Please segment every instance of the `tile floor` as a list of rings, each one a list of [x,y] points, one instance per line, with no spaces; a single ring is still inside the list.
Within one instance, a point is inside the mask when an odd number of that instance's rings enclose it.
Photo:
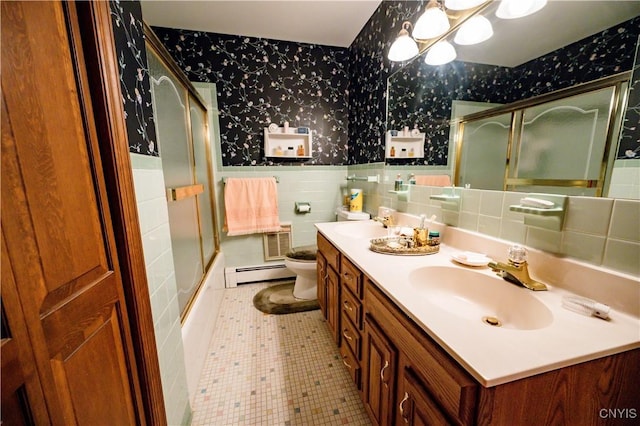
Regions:
[[[285,315],[267,315],[253,308],[252,298],[259,290],[275,283],[257,283],[226,290],[199,384],[199,391],[193,405],[192,425],[370,425],[356,388],[342,364],[337,348],[330,335],[326,323],[319,310]]]

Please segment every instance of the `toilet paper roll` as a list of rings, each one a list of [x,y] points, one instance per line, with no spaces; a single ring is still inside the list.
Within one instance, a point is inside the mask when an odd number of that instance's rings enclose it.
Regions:
[[[362,193],[362,189],[351,189],[350,195],[349,210],[352,212],[362,212],[363,197]]]
[[[297,203],[296,206],[296,212],[299,213],[309,213],[311,208],[310,204],[308,203]]]

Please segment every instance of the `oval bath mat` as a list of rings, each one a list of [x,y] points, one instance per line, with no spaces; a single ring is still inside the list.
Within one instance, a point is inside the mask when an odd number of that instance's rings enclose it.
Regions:
[[[253,301],[254,306],[262,312],[269,314],[284,314],[307,311],[319,309],[319,304],[317,300],[301,300],[294,298],[293,294],[294,282],[273,285],[260,291],[254,296]]]

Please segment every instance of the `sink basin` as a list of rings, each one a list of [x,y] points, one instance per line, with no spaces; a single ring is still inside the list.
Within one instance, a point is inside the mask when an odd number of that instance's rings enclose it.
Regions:
[[[337,226],[336,232],[344,236],[355,238],[378,238],[387,236],[387,229],[379,222],[369,220],[367,221],[361,221],[345,222]]]
[[[490,327],[520,330],[534,330],[549,326],[553,320],[553,314],[547,306],[531,294],[528,290],[507,282],[500,278],[461,268],[442,266],[421,267],[411,272],[409,278],[410,284],[416,291],[416,295],[458,317]]]

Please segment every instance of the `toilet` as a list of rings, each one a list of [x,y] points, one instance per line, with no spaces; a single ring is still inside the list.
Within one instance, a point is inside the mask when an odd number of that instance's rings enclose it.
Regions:
[[[286,268],[295,273],[296,277],[293,293],[294,297],[301,300],[313,300],[317,299],[317,265],[316,261],[317,247],[312,245],[294,248],[285,255],[284,261]],[[350,212],[339,207],[336,211],[337,221],[370,220],[370,214],[363,212]]]
[[[293,249],[285,255],[284,261],[286,268],[296,274],[296,279],[293,292],[293,296],[297,299],[304,300],[313,300],[317,299],[317,264],[316,262],[317,246],[301,246]]]

